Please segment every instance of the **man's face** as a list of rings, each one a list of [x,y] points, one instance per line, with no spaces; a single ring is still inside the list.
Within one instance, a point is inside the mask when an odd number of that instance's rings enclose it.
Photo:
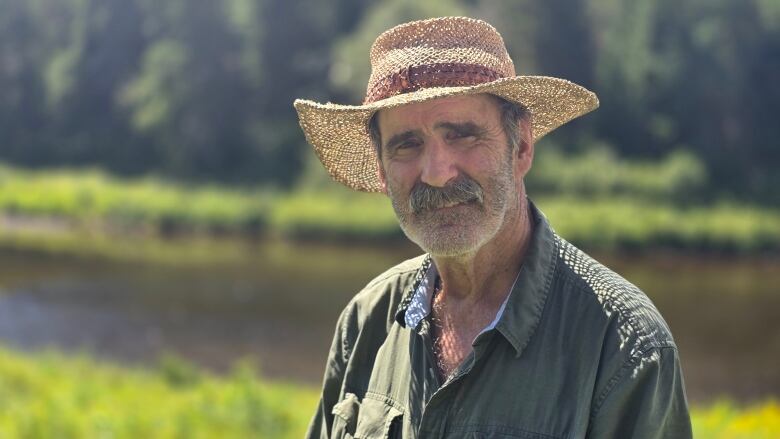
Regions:
[[[501,123],[501,113],[496,99],[487,94],[450,97],[383,110],[378,115],[378,124],[382,142],[381,150],[380,177],[402,227],[408,237],[426,251],[437,256],[456,256],[475,252],[494,237],[505,223],[508,213],[517,208],[524,175],[530,166],[530,154],[519,154],[510,147]]]

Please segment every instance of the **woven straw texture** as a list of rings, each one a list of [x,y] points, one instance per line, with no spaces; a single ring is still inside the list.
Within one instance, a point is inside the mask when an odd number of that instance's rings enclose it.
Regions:
[[[367,122],[377,110],[443,97],[466,94],[489,93],[522,104],[530,111],[534,141],[565,123],[598,107],[598,100],[594,94],[581,86],[562,79],[540,76],[515,76],[514,66],[505,48],[503,40],[495,28],[482,21],[463,17],[444,17],[407,23],[393,28],[379,36],[372,47],[370,55],[372,70],[367,89],[366,104],[357,106],[342,105],[330,103],[322,104],[306,100],[296,100],[294,104],[299,116],[300,125],[318,157],[334,180],[359,191],[376,192],[382,190],[377,175],[377,159],[367,131]],[[485,82],[472,75],[465,75],[462,80],[452,81],[452,75],[442,75],[442,80],[435,87],[428,84],[423,88],[408,84],[405,76],[399,80],[398,76],[413,67],[426,66],[435,66],[453,64],[476,66],[497,74],[498,79]]]

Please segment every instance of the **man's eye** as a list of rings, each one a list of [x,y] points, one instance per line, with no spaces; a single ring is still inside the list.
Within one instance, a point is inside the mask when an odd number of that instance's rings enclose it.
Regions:
[[[420,143],[411,141],[409,142],[405,142],[400,144],[395,148],[398,150],[407,150],[415,148],[420,145],[418,144]]]
[[[464,138],[473,137],[472,134],[464,132],[450,132],[448,136],[451,140],[464,139]]]

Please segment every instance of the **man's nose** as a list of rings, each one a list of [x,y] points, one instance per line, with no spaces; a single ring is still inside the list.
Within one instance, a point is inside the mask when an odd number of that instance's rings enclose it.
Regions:
[[[452,152],[442,140],[428,141],[425,147],[423,153],[421,181],[431,186],[438,187],[443,187],[450,181],[457,177],[458,172]]]

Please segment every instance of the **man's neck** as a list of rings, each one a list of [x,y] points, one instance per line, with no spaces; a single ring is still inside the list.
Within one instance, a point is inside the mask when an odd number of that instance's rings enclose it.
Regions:
[[[518,273],[528,247],[532,231],[533,223],[530,217],[528,201],[523,194],[520,198],[517,208],[507,220],[496,235],[482,247],[472,254],[456,257],[433,257],[442,282],[441,300],[477,307],[494,307],[500,305],[506,297]]]

